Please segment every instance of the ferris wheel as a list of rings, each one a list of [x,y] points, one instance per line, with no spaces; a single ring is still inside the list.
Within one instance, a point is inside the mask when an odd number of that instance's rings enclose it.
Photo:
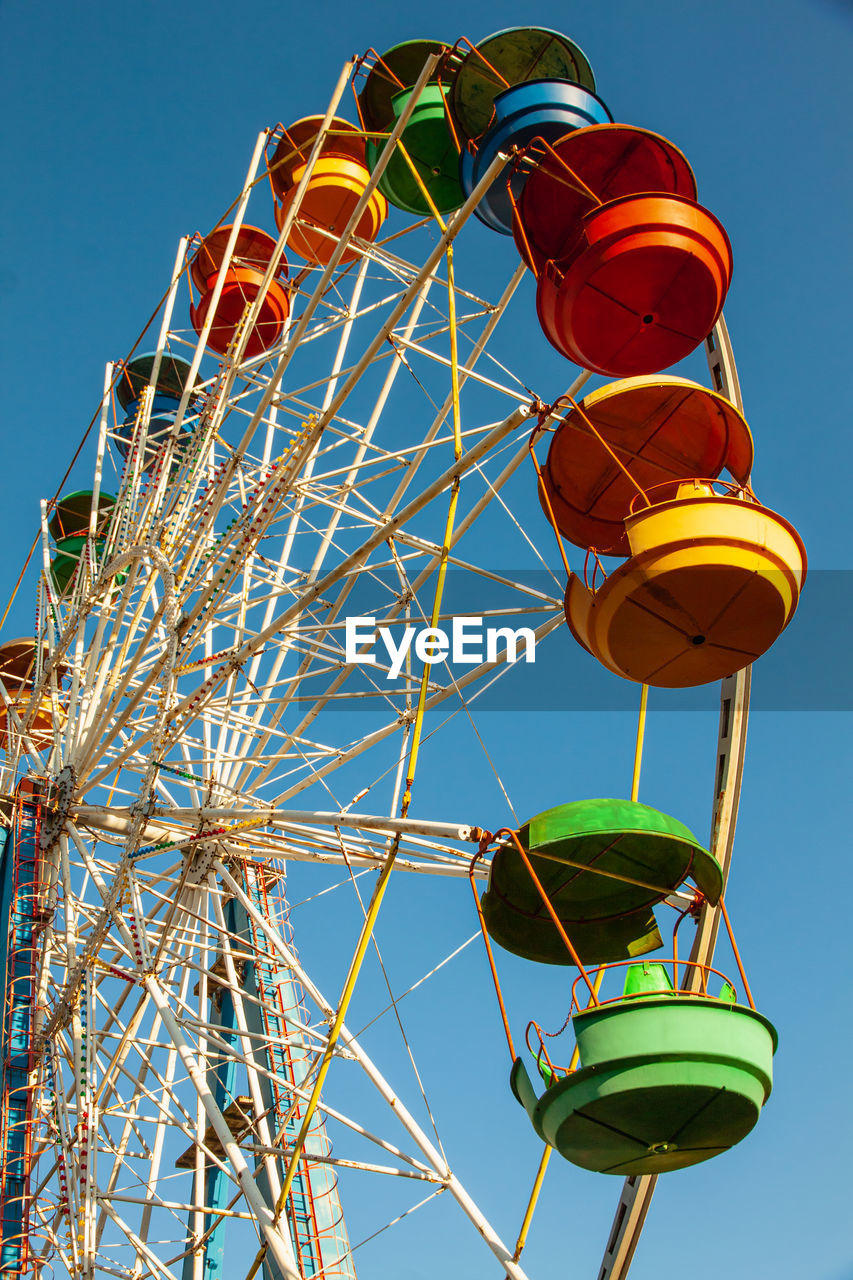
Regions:
[[[636,125],[613,123],[582,50],[558,33],[522,27],[473,44],[415,40],[345,65],[325,113],[261,132],[236,201],[211,231],[182,239],[152,329],[107,370],[94,426],[92,483],[43,503],[35,636],[0,641],[4,800],[0,1276],[151,1277],[156,1280],[351,1278],[371,1267],[372,1243],[439,1200],[469,1227],[483,1273],[525,1280],[525,1244],[550,1154],[623,1181],[599,1277],[626,1276],[659,1175],[719,1154],[747,1136],[770,1090],[775,1031],[754,1005],[724,900],[746,742],[750,667],[792,618],[806,569],[803,545],[789,522],[760,504],[749,485],[753,451],[722,311],[733,261],[724,227],[698,201],[693,169],[673,143]],[[470,903],[471,935],[483,948],[482,991],[509,1043],[507,1102],[543,1140],[543,1159],[517,1221],[493,1221],[428,1096],[406,1030],[405,997],[457,963],[456,947],[415,974],[382,958],[375,926],[401,879]],[[493,770],[477,700],[502,680],[522,680],[527,660],[566,628],[612,676],[636,683],[640,713],[630,798],[576,798],[537,816],[471,800],[469,812],[448,814],[440,785],[418,786],[423,756],[465,729]],[[677,819],[638,802],[647,689],[723,681],[710,848]],[[569,971],[565,1051],[501,993],[501,953]],[[539,325],[567,362],[564,385],[546,388],[497,357],[494,331],[526,305],[518,286],[533,271]],[[472,218],[505,237],[488,268],[465,247]],[[711,387],[665,371],[704,344]],[[734,974],[713,967],[719,931],[729,937]],[[356,121],[338,114],[352,83]],[[430,1269],[447,1261],[438,1229]],[[395,1030],[375,1038],[374,1017]]]

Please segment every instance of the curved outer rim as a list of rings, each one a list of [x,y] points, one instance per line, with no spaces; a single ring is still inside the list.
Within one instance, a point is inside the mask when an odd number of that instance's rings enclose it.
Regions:
[[[723,683],[721,701],[724,709],[718,743],[723,750],[715,791],[713,848],[722,848],[727,866],[730,857],[739,796],[749,697],[749,668]],[[627,1204],[628,1213],[620,1207],[621,1224],[613,1234],[607,1252],[611,1261],[617,1255],[613,1252],[627,1240],[630,1251],[622,1270],[617,1273],[607,1261],[601,1277],[625,1276],[648,1203],[648,1194],[643,1198],[637,1188],[647,1187],[654,1178],[637,1179],[633,1198],[643,1211],[637,1228],[637,1216]],[[712,951],[718,921],[705,912],[700,920],[697,942],[692,958],[696,960],[697,952]],[[736,387],[733,361],[728,353],[712,367],[730,371]],[[728,341],[724,323],[721,317],[717,325],[718,336],[722,332],[727,347]],[[635,1230],[632,1238],[629,1234],[629,1225]]]
[[[656,1003],[670,1007],[698,1007],[725,1008],[747,1016],[761,1023],[769,1033],[772,1042],[774,1055],[778,1047],[778,1032],[768,1017],[750,1006],[736,1002],[732,1003],[713,997],[704,997],[700,998],[674,993],[660,996],[651,995],[645,996],[640,995],[606,1002],[596,1008],[580,1010],[571,1017],[574,1024],[590,1021],[609,1011],[616,1013],[638,1006]]]
[[[717,742],[718,766],[714,786],[710,850],[722,867],[724,893],[731,863],[742,785],[751,692],[751,665],[720,682],[720,717]],[[605,1247],[598,1280],[626,1280],[641,1235],[657,1182],[657,1174],[625,1179],[616,1208],[613,1223]],[[742,415],[743,404],[733,350],[722,312],[704,346],[712,380]],[[720,912],[702,908],[689,961],[695,964],[711,965],[720,923]]]

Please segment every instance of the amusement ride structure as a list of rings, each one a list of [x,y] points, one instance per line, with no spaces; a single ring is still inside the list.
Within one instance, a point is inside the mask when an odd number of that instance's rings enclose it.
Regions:
[[[325,113],[262,132],[236,200],[211,231],[183,239],[155,319],[126,357],[108,364],[91,436],[92,482],[42,503],[34,635],[0,640],[0,731],[3,740],[0,989],[0,1276],[151,1277],[156,1280],[351,1278],[371,1271],[369,1241],[353,1237],[347,1189],[374,1180],[372,1237],[439,1197],[470,1223],[485,1275],[525,1277],[525,1246],[549,1156],[623,1181],[598,1280],[626,1276],[659,1175],[715,1157],[748,1135],[771,1089],[776,1032],[754,1003],[725,900],[743,764],[751,666],[792,618],[805,575],[805,550],[790,523],[761,504],[749,484],[754,454],[722,312],[733,260],[725,228],[700,202],[690,163],[667,138],[611,118],[583,52],[559,33],[520,27],[471,44],[415,40],[346,64]],[[464,895],[483,951],[483,979],[508,1043],[507,1127],[532,1124],[544,1151],[525,1213],[494,1224],[454,1169],[454,1146],[416,1084],[409,1100],[352,1015],[369,971],[381,977],[375,1011],[405,1026],[374,937],[389,881],[436,877],[447,895]],[[615,680],[634,681],[640,708],[631,795],[614,799],[562,794],[559,806],[504,827],[477,804],[450,821],[438,793],[417,790],[422,747],[509,671],[521,644],[567,642],[566,628]],[[638,800],[648,687],[689,688],[722,681],[709,847],[678,818]],[[490,339],[511,304],[519,315],[532,272],[539,325],[568,363],[565,384],[539,396],[491,354]],[[504,954],[567,971],[560,1033],[541,1030],[555,1010],[513,1008],[499,981]],[[485,652],[452,664],[438,631],[471,616],[496,625]],[[509,277],[496,291],[466,252],[466,226],[475,218],[499,235],[487,270],[504,254]],[[348,896],[348,925],[320,938],[324,895]],[[667,371],[704,346],[710,387]],[[393,665],[376,638],[425,632]],[[718,933],[728,941],[729,975],[713,967]],[[355,654],[348,619],[361,619]]]

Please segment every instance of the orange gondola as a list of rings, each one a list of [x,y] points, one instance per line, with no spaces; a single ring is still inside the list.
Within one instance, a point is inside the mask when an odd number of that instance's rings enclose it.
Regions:
[[[38,751],[49,748],[53,741],[54,712],[58,712],[60,724],[64,723],[65,714],[61,707],[55,707],[49,691],[41,697],[35,709],[29,709],[33,694],[38,644],[33,636],[5,641],[0,646],[0,675],[13,715],[11,722],[6,702],[0,698],[0,748],[8,748],[13,737],[17,734],[21,722],[29,722],[27,734],[29,740]],[[55,668],[60,685],[68,671],[67,663],[59,662]],[[42,663],[48,660],[48,649],[43,645]],[[26,739],[22,745],[26,751]]]
[[[239,230],[208,340],[209,346],[222,355],[226,353],[242,321],[247,308],[259,294],[266,270],[274,254],[275,240],[257,227],[243,226]],[[190,320],[197,333],[201,333],[207,318],[213,293],[223,262],[232,227],[228,225],[218,228],[202,241],[191,263],[191,278],[201,294],[198,305],[190,307]],[[289,312],[288,294],[280,278],[288,275],[287,263],[283,255],[276,276],[270,283],[245,347],[245,357],[252,358],[271,348],[281,337]]]
[[[584,217],[578,243],[571,257],[559,265],[550,261],[538,279],[537,310],[543,331],[557,349],[576,364],[595,372],[623,377],[659,371],[683,359],[707,336],[720,314],[732,276],[732,254],[726,231],[714,216],[691,199],[677,196],[633,195],[608,202]]]
[[[655,490],[668,481],[674,483],[699,475],[716,478],[725,468],[740,485],[748,482],[753,462],[753,444],[750,430],[742,415],[725,397],[687,379],[654,375],[628,379],[605,385],[584,398],[566,416],[552,438],[542,477],[545,494],[539,494],[546,514],[553,517],[560,534],[578,546],[610,555],[628,555],[625,521],[639,490]]]
[[[287,240],[288,247],[311,263],[326,265],[337,245],[337,238],[348,224],[370,180],[370,172],[365,161],[365,141],[359,129],[343,119],[334,118],[313,169],[301,202],[297,220],[293,225]],[[313,116],[298,120],[285,131],[275,150],[270,166],[270,175],[276,197],[275,218],[280,231],[305,172],[307,160],[315,141],[323,117]],[[374,189],[353,232],[361,239],[373,243],[388,213],[388,203],[380,191]],[[344,264],[353,261],[358,255],[355,249],[348,247],[339,260]]]

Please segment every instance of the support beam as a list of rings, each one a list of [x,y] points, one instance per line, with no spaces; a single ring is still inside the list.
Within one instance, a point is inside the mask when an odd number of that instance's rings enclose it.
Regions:
[[[151,818],[161,817],[175,823],[186,823],[194,827],[196,823],[213,824],[228,820],[250,819],[271,827],[296,824],[305,824],[375,831],[385,835],[417,835],[462,842],[477,842],[482,832],[478,826],[458,823],[327,811],[251,808],[243,806],[184,808],[162,807],[154,808]],[[101,830],[124,834],[129,829],[132,810],[128,808],[109,808],[93,805],[77,805],[72,809],[77,823]],[[162,828],[164,836],[175,834],[172,828]],[[150,821],[145,833],[159,829]]]

